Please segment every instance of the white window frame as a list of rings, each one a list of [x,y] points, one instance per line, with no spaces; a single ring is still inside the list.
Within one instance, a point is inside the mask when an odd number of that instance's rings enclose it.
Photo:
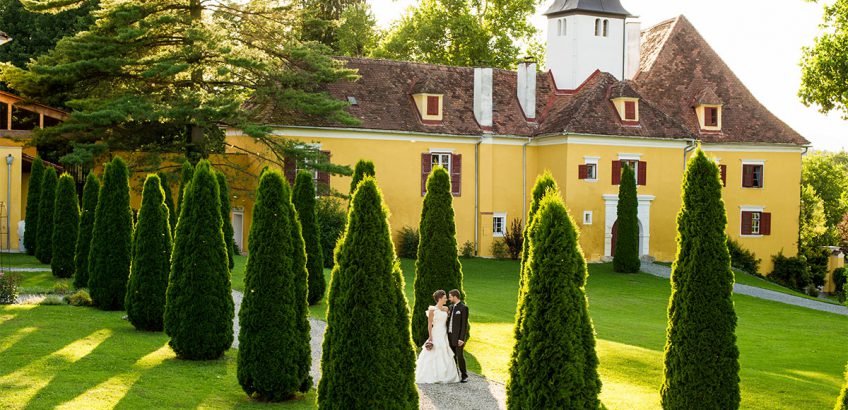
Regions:
[[[506,219],[507,213],[493,213],[492,219],[493,223],[492,228],[492,233],[493,237],[500,238],[505,236],[507,217]],[[499,232],[495,230],[495,225],[497,219],[501,219],[501,231]]]
[[[742,159],[742,166],[740,171],[741,173],[741,177],[740,181],[744,181],[744,169],[746,165],[760,166],[762,171],[760,177],[761,181],[759,186],[745,187],[742,188],[757,189],[763,189],[764,187],[765,164],[765,160],[754,160]]]
[[[750,206],[746,205],[740,207],[740,220],[739,231],[741,237],[752,238],[760,237],[764,236],[760,233],[760,223],[762,215],[764,212],[765,207],[761,206]],[[754,217],[752,214],[752,221],[751,234],[742,234],[742,227],[743,223],[742,218],[742,212],[751,212],[755,215],[757,215],[757,229],[755,234],[754,225]]]
[[[450,174],[452,167],[452,153],[444,151],[435,151],[431,150],[430,155],[431,153],[431,170],[437,165],[441,166],[447,170]],[[442,159],[447,157],[447,166],[442,164]]]
[[[583,225],[592,225],[593,223],[593,211],[584,211],[583,214]]]
[[[601,157],[591,156],[584,156],[584,163],[587,167],[587,177],[583,180],[590,182],[598,182],[598,176],[599,168],[598,164]],[[594,168],[594,176],[590,178],[588,174],[589,164]]]

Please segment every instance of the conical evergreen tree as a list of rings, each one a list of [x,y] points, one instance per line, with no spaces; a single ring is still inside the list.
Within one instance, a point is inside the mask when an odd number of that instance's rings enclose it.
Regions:
[[[36,157],[32,164],[30,177],[28,184],[26,211],[26,222],[24,236],[24,244],[27,254],[31,255],[35,255],[37,245],[39,213],[39,203],[41,184],[45,167],[43,162],[40,157]]]
[[[171,238],[168,210],[164,202],[165,197],[158,175],[148,175],[143,188],[141,206],[133,237],[133,250],[131,271],[127,286],[125,305],[129,321],[139,330],[158,331],[163,330],[163,319],[165,303],[165,295],[170,270]]]
[[[507,406],[511,409],[598,409],[601,383],[597,370],[598,363],[593,326],[588,313],[588,304],[585,292],[587,270],[575,225],[558,193],[550,191],[541,202],[530,228],[529,257],[525,268],[527,272],[521,322],[523,337],[515,343],[510,373],[520,375],[507,383]]]
[[[159,173],[160,183],[163,190],[165,199],[164,204],[168,207],[169,221],[171,233],[171,236],[173,236],[176,226],[177,216],[175,205],[173,200],[172,191],[169,175],[164,173]]]
[[[367,176],[375,177],[375,166],[373,162],[369,160],[361,159],[356,163],[352,177],[349,194],[352,196],[357,186],[361,180]]]
[[[846,382],[843,386],[837,399],[836,406],[835,404],[834,410],[848,410],[848,382]],[[846,371],[846,379],[848,380],[848,371]]]
[[[677,218],[678,233],[677,237],[678,249],[671,275],[671,293],[668,311],[668,325],[664,359],[664,378],[661,390],[662,404],[665,409],[737,409],[740,403],[738,350],[735,333],[737,320],[731,295],[734,279],[727,246],[725,206],[721,197],[722,188],[717,167],[699,148],[688,163],[683,182],[682,206]]]
[[[130,201],[127,164],[119,157],[115,157],[110,163],[106,164],[96,210],[89,255],[89,277],[88,288],[94,305],[104,310],[123,310],[131,259],[133,217]]]
[[[249,250],[245,276],[245,294],[239,315],[239,329],[238,380],[245,392],[262,400],[279,401],[289,398],[299,391],[307,392],[311,385],[310,326],[308,322],[306,252],[287,183],[279,171],[268,171],[260,177],[249,238]]]
[[[186,161],[182,164],[181,170],[180,187],[179,185],[178,200],[176,206],[177,219],[181,213],[181,208],[184,196],[184,192],[187,184],[192,180],[194,169],[190,162]]]
[[[89,277],[89,256],[96,209],[98,201],[100,186],[99,178],[91,171],[87,177],[83,192],[81,213],[78,237],[76,241],[75,263],[74,286],[78,288],[87,288]]]
[[[327,316],[327,326],[323,345],[322,374],[318,390],[318,404],[320,409],[373,409],[377,408],[418,409],[419,400],[414,379],[415,355],[410,333],[409,312],[403,290],[403,279],[394,251],[387,217],[388,213],[375,179],[366,176],[353,195],[347,227],[335,254],[336,264],[331,277]]]
[[[227,257],[220,212],[220,196],[217,180],[208,161],[204,160],[199,163],[187,188],[184,192],[171,261],[171,270],[166,294],[165,321],[165,331],[171,338],[169,344],[178,357],[191,360],[206,360],[219,358],[232,345],[234,311]]]
[[[634,171],[629,165],[623,164],[618,196],[616,230],[616,241],[613,260],[613,271],[623,273],[638,273],[641,263],[639,257],[639,231],[637,211],[638,205],[636,183]]]
[[[434,290],[440,289],[444,290],[459,289],[465,300],[462,268],[457,255],[456,231],[452,201],[450,177],[447,171],[441,167],[435,167],[428,178],[419,227],[420,237],[417,254],[414,284],[414,301],[412,317],[413,340],[417,346],[421,346],[429,338],[427,309],[433,302],[432,294]]]
[[[58,180],[56,170],[50,166],[43,174],[39,197],[38,226],[38,236],[35,256],[41,263],[50,264],[52,257],[52,249],[53,221],[55,202],[56,188]]]
[[[231,211],[229,190],[225,174],[223,172],[217,171],[215,172],[219,188],[220,200],[221,206],[220,210],[222,219],[222,227],[228,255],[228,267],[231,271],[234,266],[235,245],[234,238],[234,231],[230,215]]]
[[[51,264],[53,275],[62,278],[69,278],[74,274],[75,264],[75,246],[78,235],[80,214],[74,178],[69,174],[65,173],[59,179],[56,194],[53,219],[54,225],[51,241],[53,245]]]
[[[297,174],[293,190],[292,198],[302,229],[302,235],[306,245],[308,280],[308,301],[311,306],[320,302],[324,295],[326,289],[326,285],[323,270],[323,252],[320,240],[318,222],[316,218],[316,211],[315,186],[311,172],[302,171]]]

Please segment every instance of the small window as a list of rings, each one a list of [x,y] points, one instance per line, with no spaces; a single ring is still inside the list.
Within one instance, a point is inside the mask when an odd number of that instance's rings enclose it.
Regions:
[[[357,99],[353,96],[347,96],[347,99],[350,105],[353,106],[357,106],[358,104],[358,103]]]
[[[636,121],[637,117],[636,116],[636,101],[625,101],[624,104],[625,112],[624,119],[628,121]]]
[[[748,188],[764,188],[764,165],[760,164],[743,164],[743,171],[742,186]]]
[[[760,233],[760,228],[761,212],[752,212],[751,217],[751,234],[754,235],[759,235]]]
[[[426,111],[427,115],[438,116],[440,112],[439,101],[439,96],[428,96],[426,102]]]
[[[586,178],[584,179],[593,180],[597,180],[597,164],[595,163],[587,163],[586,165],[585,163],[586,169]]]
[[[593,212],[591,211],[584,211],[583,214],[583,225],[592,225],[593,221]]]
[[[566,36],[567,34],[567,21],[564,17],[563,19],[560,19],[561,27],[561,36]]]
[[[505,228],[506,214],[494,214],[493,219],[493,237],[503,237]]]
[[[594,35],[596,36],[600,36],[601,34],[601,21],[600,19],[596,19],[595,22]]]
[[[704,127],[718,127],[718,107],[704,107]]]
[[[637,182],[639,181],[638,172],[639,166],[639,161],[637,160],[621,160],[622,165],[627,165],[632,169],[634,173],[634,177]],[[623,166],[622,166],[622,170],[623,170]]]
[[[604,37],[608,37],[609,31],[609,20],[605,19],[603,22],[603,35]]]
[[[431,161],[432,167],[440,166],[450,172],[451,168],[451,153],[431,153],[432,163]]]
[[[563,23],[562,19],[558,19],[560,20],[557,20],[557,34],[558,36],[562,36],[563,35],[563,31],[562,29]]]

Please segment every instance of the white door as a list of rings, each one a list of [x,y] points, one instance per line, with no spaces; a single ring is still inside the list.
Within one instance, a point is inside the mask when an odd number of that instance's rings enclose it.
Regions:
[[[232,223],[234,234],[234,241],[239,252],[243,254],[245,253],[245,249],[243,249],[243,225],[244,217],[243,212],[239,211],[232,211]]]

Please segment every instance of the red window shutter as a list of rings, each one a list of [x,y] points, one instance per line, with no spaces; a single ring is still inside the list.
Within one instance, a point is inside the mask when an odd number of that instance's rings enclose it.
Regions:
[[[583,179],[587,179],[588,173],[588,169],[587,165],[583,164],[579,164],[581,165],[578,165],[578,179],[583,180]]]
[[[720,171],[720,175],[723,187],[726,187],[727,173],[727,169],[726,165],[721,164],[723,165],[719,165]]]
[[[621,172],[621,162],[619,161],[613,161],[612,164],[612,185],[618,185],[620,184]]]
[[[743,211],[741,214],[741,235],[750,235],[752,232],[752,216],[753,212],[747,211]]]
[[[297,166],[296,159],[291,157],[284,157],[284,175],[287,180],[289,184],[293,184],[296,177],[297,170]]]
[[[704,126],[710,126],[712,122],[712,113],[710,109],[711,108],[705,107],[704,110]]]
[[[461,180],[462,158],[462,154],[452,154],[451,163],[451,168],[450,172],[452,193],[455,196],[461,196]]]
[[[317,181],[316,194],[322,196],[329,195],[330,191],[330,173],[323,171],[318,171],[317,176]],[[331,155],[330,151],[321,151],[322,156],[323,156],[325,161],[329,162]]]
[[[646,185],[647,175],[647,163],[643,161],[638,161],[638,179],[637,184],[642,186]]]
[[[421,194],[423,197],[426,193],[426,185],[427,179],[431,171],[432,167],[432,155],[428,152],[421,154]]]
[[[753,171],[754,169],[752,165],[743,165],[743,170],[742,187],[753,187]]]
[[[427,105],[426,110],[427,115],[434,115],[434,116],[439,114],[439,96],[428,96],[426,104]]]
[[[625,101],[624,105],[625,109],[625,120],[632,120],[630,121],[636,120],[636,102],[632,101]]]
[[[762,212],[760,219],[760,235],[770,235],[771,227],[771,213]]]

